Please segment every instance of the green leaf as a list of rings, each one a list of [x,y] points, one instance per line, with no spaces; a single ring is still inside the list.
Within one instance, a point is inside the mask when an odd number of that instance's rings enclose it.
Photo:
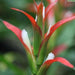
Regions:
[[[28,52],[27,55],[30,67],[33,74],[36,74],[37,70],[36,62],[34,56],[32,55]]]
[[[33,51],[35,56],[37,57],[38,56],[39,48],[41,41],[41,35],[36,31],[34,31],[34,47]]]
[[[44,44],[41,49],[37,60],[37,65],[40,65],[38,66],[42,65],[42,64],[44,61],[46,53],[47,46],[47,42],[45,43]]]

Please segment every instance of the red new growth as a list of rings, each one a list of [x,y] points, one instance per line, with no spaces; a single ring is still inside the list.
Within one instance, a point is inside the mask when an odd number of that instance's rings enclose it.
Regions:
[[[24,14],[28,17],[32,24],[34,28],[35,29],[39,32],[42,37],[42,32],[40,28],[37,24],[34,18],[30,15],[24,11],[14,8],[12,8],[10,9],[18,11]]]
[[[75,16],[73,16],[62,20],[58,22],[52,26],[48,35],[46,36],[45,37],[43,41],[42,41],[40,45],[39,51],[39,53],[41,49],[43,44],[48,41],[51,36],[57,28],[58,28],[67,22],[71,21],[71,20],[75,19]],[[46,34],[47,34],[47,33],[46,32]]]
[[[66,66],[71,67],[69,68],[74,68],[74,66],[70,63],[68,63],[70,62],[65,59],[61,57],[56,57],[56,58],[52,60],[48,60],[44,62],[42,66],[46,65],[47,67],[48,68],[51,64],[55,62],[59,62],[65,65]]]
[[[5,21],[3,21],[4,25],[10,30],[16,34],[16,35],[24,46],[27,51],[31,53],[29,49],[25,43],[23,41],[21,35],[21,30],[15,26],[14,26],[11,24]]]

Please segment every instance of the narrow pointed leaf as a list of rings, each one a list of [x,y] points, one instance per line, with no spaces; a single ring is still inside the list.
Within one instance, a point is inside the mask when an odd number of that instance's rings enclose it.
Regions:
[[[41,43],[40,46],[39,53],[41,49],[44,43],[45,44],[46,43],[54,32],[54,31],[67,22],[68,22],[75,19],[75,16],[73,16],[62,20],[58,22],[52,26],[49,33],[44,39]]]
[[[19,11],[20,12],[27,16],[31,22],[35,30],[36,29],[40,34],[41,36],[42,34],[41,29],[40,28],[37,24],[34,18],[30,15],[24,11],[14,8],[10,8],[13,10]]]
[[[27,50],[30,52],[29,48],[27,46],[23,41],[21,36],[21,32],[22,32],[20,29],[13,25],[5,21],[3,21],[4,25],[10,30],[14,33],[16,34],[16,35],[19,39],[26,49]]]
[[[38,75],[44,75],[49,67],[50,65],[51,67],[51,64],[55,62],[59,62],[63,64],[68,67],[73,68],[75,67],[68,61],[64,58],[60,57],[56,57],[55,59],[51,60],[49,60],[45,61],[39,70],[37,74]]]
[[[56,57],[56,58],[52,60],[48,60],[44,62],[42,66],[46,65],[48,68],[52,63],[56,62],[59,62],[63,64],[68,67],[73,68],[75,67],[68,61],[64,58],[60,57]]]
[[[75,16],[71,16],[73,17],[66,18],[58,22],[54,25],[52,26],[50,30],[50,34],[48,35],[52,35],[55,30],[67,22],[71,21],[71,20],[75,19]]]
[[[34,55],[36,55],[37,57],[38,52],[41,39],[42,33],[41,29],[40,28],[37,24],[35,20],[32,16],[25,12],[21,10],[14,8],[10,8],[12,9],[20,12],[24,14],[28,17],[32,24],[34,28],[34,50],[33,48]],[[36,3],[35,5],[37,6]]]
[[[4,25],[10,30],[16,34],[16,35],[24,46],[26,50],[28,59],[30,63],[29,63],[32,71],[33,73],[34,74],[35,74],[37,69],[36,68],[36,64],[35,59],[32,53],[24,42],[23,42],[21,34],[22,31],[18,28],[9,23],[5,21],[3,21]]]

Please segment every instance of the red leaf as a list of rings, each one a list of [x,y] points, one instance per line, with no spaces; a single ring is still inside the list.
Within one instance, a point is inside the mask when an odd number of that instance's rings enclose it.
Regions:
[[[49,39],[56,29],[58,28],[67,22],[71,21],[71,20],[75,19],[75,16],[73,16],[68,18],[67,18],[60,21],[56,23],[56,24],[51,27],[50,32],[44,39],[41,43],[41,45],[40,43],[39,53],[44,43],[49,40]]]
[[[58,22],[54,25],[52,26],[50,30],[50,34],[48,35],[52,35],[55,30],[67,22],[71,21],[71,20],[75,19],[75,16],[73,16],[62,20]]]
[[[41,2],[37,7],[37,11],[38,15],[40,12],[40,9],[42,13],[43,11],[43,3]]]
[[[58,0],[54,0],[56,1],[52,3],[46,7],[45,11],[46,13],[45,14],[45,18],[43,20],[44,23],[46,19],[49,14],[54,7]]]
[[[47,67],[48,68],[51,64],[55,62],[59,62],[63,64],[68,67],[73,68],[75,67],[68,61],[64,58],[60,57],[56,57],[56,58],[52,60],[48,60],[44,62],[42,66],[46,65]]]
[[[37,14],[39,11],[41,7],[42,9],[43,11],[43,3],[41,2],[38,6],[37,3],[36,4],[35,0],[32,0],[34,1],[35,8],[37,9]]]
[[[52,52],[55,56],[59,54],[67,48],[68,47],[64,44],[58,46],[53,50],[52,51]]]
[[[20,12],[27,16],[31,22],[34,28],[42,35],[42,32],[40,28],[37,24],[35,20],[32,16],[25,12],[21,10],[14,8],[10,8],[13,10],[19,11]]]
[[[4,25],[16,35],[24,46],[26,50],[30,52],[31,53],[29,49],[25,43],[23,41],[21,37],[21,30],[15,26],[14,26],[11,24],[5,21],[3,21]]]

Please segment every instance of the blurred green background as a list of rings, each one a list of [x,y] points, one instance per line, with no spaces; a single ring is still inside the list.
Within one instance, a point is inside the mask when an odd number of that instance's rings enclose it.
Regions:
[[[31,75],[31,72],[29,68],[28,62],[25,51],[22,45],[18,39],[14,34],[15,33],[13,33],[5,27],[3,23],[0,20],[0,75]],[[26,29],[28,33],[31,43],[32,45],[33,39],[33,29],[31,23],[27,17],[23,14],[16,11],[9,9],[12,7],[18,8],[23,10],[27,12],[33,16],[35,19],[35,13],[32,13],[28,11],[27,6],[29,3],[33,3],[33,0],[0,0],[0,19],[7,21],[12,24],[20,28],[21,29]],[[64,43],[67,45],[68,45],[68,49],[60,54],[59,56],[63,57],[67,59],[75,66],[75,20],[72,21],[67,23],[63,26],[62,26],[58,29],[56,33],[57,33],[57,36],[54,38],[49,39],[51,40],[51,42],[50,47],[52,48],[53,47],[61,44]],[[55,63],[53,63],[51,67],[49,69],[47,73],[47,75],[75,75],[75,71],[69,68],[68,68],[61,64],[57,62]],[[72,5],[68,7],[64,7],[64,4],[63,6],[59,3],[57,7],[58,9],[59,10],[55,12],[55,16],[56,22],[60,20],[61,18],[62,20],[62,18],[61,14],[66,11],[70,11],[74,13],[75,13],[75,6],[74,2],[72,7]],[[36,0],[36,1],[38,4],[40,0]],[[44,4],[46,5],[46,4],[45,0],[43,0]]]

